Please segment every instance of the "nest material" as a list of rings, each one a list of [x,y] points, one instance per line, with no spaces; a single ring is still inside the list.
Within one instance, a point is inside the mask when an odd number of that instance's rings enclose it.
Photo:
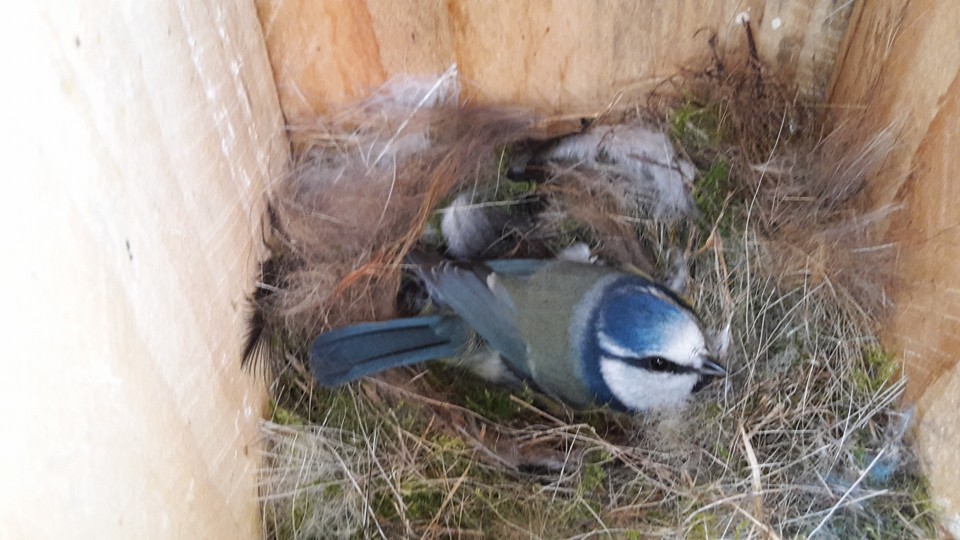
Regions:
[[[352,322],[384,319],[395,315],[394,301],[399,284],[399,264],[440,202],[451,190],[489,176],[495,165],[494,156],[502,144],[535,136],[540,131],[531,117],[517,111],[462,109],[441,104],[431,108],[415,109],[392,102],[387,106],[369,103],[331,119],[324,126],[298,130],[296,140],[307,141],[289,176],[276,183],[270,197],[273,258],[264,265],[264,284],[256,293],[257,308],[245,357],[252,362],[276,363],[277,341],[303,341],[324,329]]]
[[[276,254],[258,300],[261,320],[255,336],[274,336],[270,350],[281,350],[274,372],[275,414],[262,428],[267,446],[261,487],[268,534],[282,538],[345,537],[679,537],[928,537],[936,523],[907,433],[910,415],[897,407],[904,386],[895,363],[880,347],[875,334],[884,312],[893,248],[878,241],[883,220],[893,209],[865,212],[856,206],[864,181],[896,139],[888,132],[865,137],[849,129],[823,136],[815,112],[797,102],[750,57],[742,64],[713,64],[674,80],[685,100],[657,96],[620,101],[646,105],[606,111],[585,123],[539,119],[518,110],[460,108],[444,83],[388,87],[369,101],[295,133],[301,156],[292,174],[276,184],[270,195]],[[680,285],[707,322],[716,328],[731,374],[724,385],[704,391],[684,410],[633,418],[601,411],[574,412],[508,393],[446,367],[398,370],[333,392],[314,388],[300,359],[305,341],[328,326],[395,316],[401,256],[432,227],[440,203],[468,189],[500,204],[520,203],[533,193],[543,201],[532,225],[523,228],[511,244],[517,254],[557,251],[575,241],[587,241],[608,263],[633,264]],[[510,184],[503,174],[515,158],[559,134],[631,124],[639,119],[659,121],[701,173],[691,195],[697,212],[681,219],[659,220],[643,206],[625,206],[604,167],[551,165],[541,182]]]

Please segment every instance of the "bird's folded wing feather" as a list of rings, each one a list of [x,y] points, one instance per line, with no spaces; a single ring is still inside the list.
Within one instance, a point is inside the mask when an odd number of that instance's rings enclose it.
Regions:
[[[482,266],[472,266],[442,262],[438,264],[418,264],[423,261],[415,255],[407,260],[418,267],[419,273],[428,286],[431,295],[451,309],[466,322],[516,370],[525,375],[529,375],[526,345],[518,327],[516,309],[506,290],[497,283],[497,274]],[[517,275],[532,274],[532,267],[519,265]]]

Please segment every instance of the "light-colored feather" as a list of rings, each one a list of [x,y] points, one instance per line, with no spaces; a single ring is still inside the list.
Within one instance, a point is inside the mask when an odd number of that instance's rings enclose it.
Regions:
[[[668,221],[691,215],[693,208],[690,194],[693,184],[695,169],[691,163],[680,157],[666,134],[639,123],[621,125],[602,125],[593,127],[581,133],[565,137],[542,157],[603,172],[612,189],[618,192],[620,203],[624,210],[642,210],[658,219]]]

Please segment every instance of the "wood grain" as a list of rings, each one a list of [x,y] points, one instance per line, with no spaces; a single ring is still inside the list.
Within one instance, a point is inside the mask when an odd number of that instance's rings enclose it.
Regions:
[[[960,13],[955,4],[924,0],[913,0],[908,3],[867,2],[855,14],[831,95],[831,103],[868,133],[894,125],[899,142],[882,169],[870,182],[872,205],[902,204],[886,236],[899,247],[896,273],[901,283],[891,298],[897,308],[885,331],[885,345],[904,360],[908,385],[907,403],[918,405],[917,435],[934,491],[944,501],[953,524],[953,534],[960,536],[960,455],[956,452],[960,439],[956,413],[960,408],[960,265],[960,183],[956,179],[960,161]]]
[[[188,2],[128,3],[97,1],[75,6],[44,2],[10,5],[3,35],[3,71],[17,80],[2,89],[3,159],[7,189],[0,213],[4,231],[16,240],[5,245],[2,274],[11,321],[4,323],[4,375],[0,379],[0,402],[7,414],[4,441],[0,448],[0,538],[254,538],[260,536],[256,478],[258,421],[262,413],[263,389],[239,370],[240,343],[244,328],[243,297],[251,285],[258,258],[260,195],[266,179],[280,174],[288,147],[262,36],[253,3]]]
[[[715,2],[662,2],[654,0],[608,0],[593,2],[574,0],[530,0],[511,2],[384,0],[320,2],[297,0],[257,0],[283,109],[289,123],[306,122],[330,106],[360,98],[394,75],[438,75],[456,62],[465,99],[475,102],[520,105],[547,112],[567,113],[606,104],[625,88],[653,87],[695,58],[709,56],[708,38],[715,32],[722,47],[745,47],[745,34],[737,18],[746,13],[753,27],[761,57],[787,74],[809,96],[821,98],[830,79],[833,61],[850,14],[850,5],[821,0],[809,3],[750,0]]]

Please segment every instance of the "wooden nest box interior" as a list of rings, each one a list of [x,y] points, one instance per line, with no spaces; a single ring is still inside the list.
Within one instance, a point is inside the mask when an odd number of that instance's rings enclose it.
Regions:
[[[552,114],[575,113],[587,106],[611,102],[624,87],[653,84],[709,52],[711,37],[723,48],[743,43],[744,23],[749,20],[759,58],[809,98],[859,124],[865,133],[900,125],[895,147],[871,182],[864,206],[903,205],[885,235],[899,246],[894,311],[883,333],[885,347],[902,360],[908,383],[906,400],[916,407],[915,434],[934,494],[942,502],[948,530],[960,535],[960,194],[960,61],[958,4],[928,0],[898,2],[770,1],[683,2],[546,0],[497,3],[448,0],[441,2],[256,0],[228,3],[205,1],[129,5],[115,1],[71,6],[25,3],[8,14],[2,111],[9,194],[3,198],[8,248],[3,273],[12,300],[1,398],[8,413],[8,430],[0,455],[3,500],[0,538],[110,537],[256,538],[262,535],[257,497],[258,423],[266,412],[264,383],[240,369],[246,302],[263,256],[264,187],[285,172],[291,152],[285,125],[307,121],[332,106],[359,100],[394,75],[438,75],[455,63],[465,97],[475,103],[519,105]]]

